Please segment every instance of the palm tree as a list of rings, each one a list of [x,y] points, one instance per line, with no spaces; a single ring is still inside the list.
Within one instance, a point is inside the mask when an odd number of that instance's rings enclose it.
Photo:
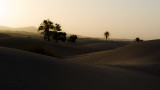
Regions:
[[[107,30],[104,34],[104,36],[106,37],[106,41],[110,35],[110,34]]]
[[[40,25],[38,29],[38,31],[44,30],[43,31],[42,35],[43,33],[44,35],[44,39],[49,41],[50,40],[51,32],[50,34],[50,29],[54,29],[55,28],[53,24],[53,22],[52,22],[48,19],[49,20],[44,20]]]

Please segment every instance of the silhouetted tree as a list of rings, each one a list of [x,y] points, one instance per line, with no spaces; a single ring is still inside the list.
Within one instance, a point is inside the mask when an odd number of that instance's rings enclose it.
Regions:
[[[106,37],[106,41],[110,35],[110,34],[107,30],[104,34],[104,36]]]
[[[40,33],[44,35],[44,39],[50,41],[50,39],[52,39],[57,42],[60,40],[63,42],[67,41],[66,40],[66,33],[64,32],[59,32],[62,31],[61,26],[61,25],[56,23],[55,25],[52,23],[54,22],[52,22],[48,19],[49,20],[44,20],[40,25],[38,29],[38,31],[39,31],[43,30],[44,31]]]
[[[61,25],[56,23],[55,25],[55,29],[54,27],[55,31],[61,31],[62,29],[61,30]]]
[[[53,33],[52,31],[52,36],[53,38],[52,39],[57,42],[59,41],[61,36],[64,36],[60,34],[63,34],[64,32],[59,32],[62,31],[61,26],[61,25],[56,23],[54,26]],[[66,34],[67,33],[65,33],[65,34]],[[65,41],[64,40],[64,42],[65,42]]]
[[[77,38],[78,38],[77,35],[71,35],[68,39],[68,41],[72,42],[72,43],[76,42]]]
[[[135,42],[143,42],[143,40],[141,40],[138,36],[135,40]]]
[[[57,31],[53,31],[52,34],[52,39],[57,42],[58,42],[58,32]]]
[[[56,41],[57,43],[60,39],[60,41],[65,42],[66,40],[66,33],[65,32],[61,32],[53,31],[52,39]]]
[[[44,35],[44,39],[50,41],[50,38],[51,34],[50,29],[54,29],[54,27],[53,22],[52,22],[48,19],[49,20],[44,20],[40,25],[38,29],[38,31],[39,31],[43,30],[42,34]]]
[[[60,32],[59,39],[60,40],[63,42],[65,42],[67,38],[66,37],[67,34],[64,32]]]

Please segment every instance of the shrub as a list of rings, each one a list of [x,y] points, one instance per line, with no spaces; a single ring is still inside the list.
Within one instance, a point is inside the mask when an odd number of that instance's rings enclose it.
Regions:
[[[143,42],[143,40],[141,40],[138,36],[135,40],[135,42]]]
[[[78,35],[71,35],[68,39],[69,42],[75,43],[78,37],[76,36]]]
[[[53,32],[52,39],[56,41],[56,42],[60,41],[65,42],[66,40],[66,33],[64,32]]]

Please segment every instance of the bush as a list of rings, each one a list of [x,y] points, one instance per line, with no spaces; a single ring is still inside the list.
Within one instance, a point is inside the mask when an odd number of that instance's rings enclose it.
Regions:
[[[56,42],[60,41],[65,42],[66,40],[66,33],[64,32],[55,32],[54,30],[52,37],[52,39],[56,41]]]
[[[138,36],[135,40],[135,42],[143,42],[143,40],[141,40]]]
[[[65,42],[67,38],[66,37],[66,33],[64,32],[60,32],[59,36],[59,40],[63,42]]]
[[[68,39],[69,42],[75,43],[78,37],[76,36],[78,35],[71,35]]]

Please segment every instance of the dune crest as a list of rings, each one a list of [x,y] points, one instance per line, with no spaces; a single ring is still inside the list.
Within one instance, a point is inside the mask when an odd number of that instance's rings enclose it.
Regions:
[[[47,54],[47,53],[51,54],[50,56],[61,58],[77,55],[83,54],[85,53],[89,53],[93,51],[93,50],[86,48],[70,45],[58,43],[56,43],[44,41],[40,39],[25,37],[13,37],[9,38],[4,38],[0,39],[0,46],[1,46],[17,49],[21,50],[35,52],[33,51],[38,52],[45,52],[41,54]]]

